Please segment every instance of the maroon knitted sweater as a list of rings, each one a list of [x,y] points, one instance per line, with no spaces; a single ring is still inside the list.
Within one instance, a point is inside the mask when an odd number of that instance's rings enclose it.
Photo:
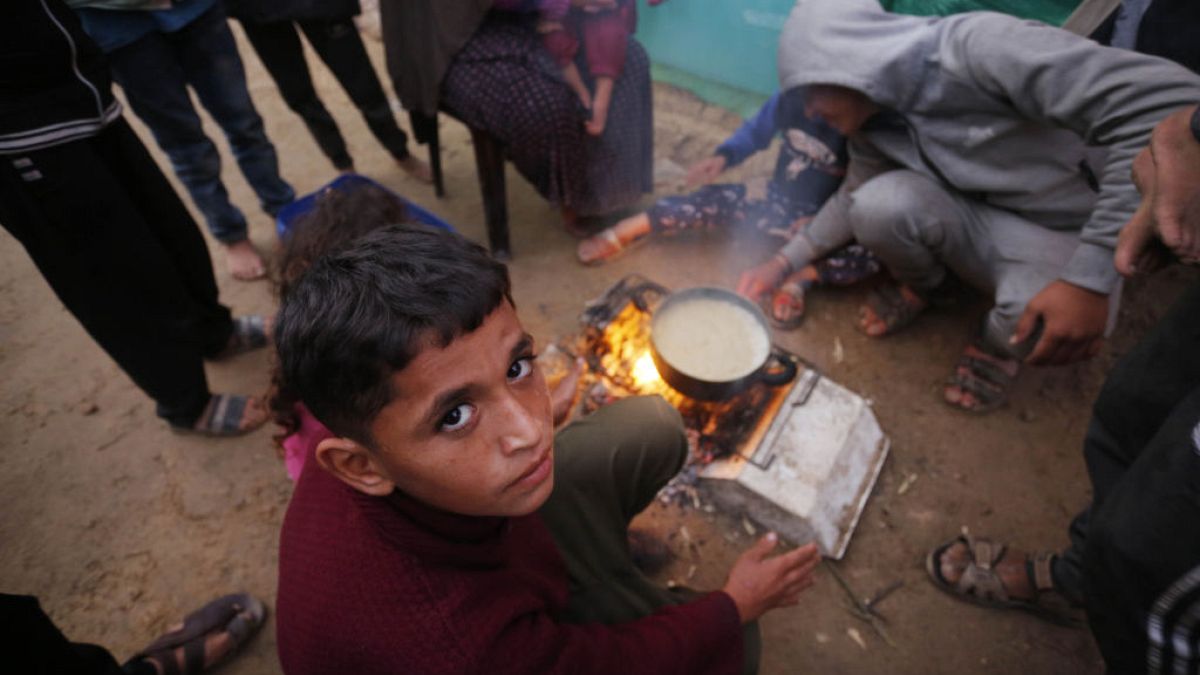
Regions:
[[[736,608],[728,594],[716,591],[685,605],[666,608],[646,618],[619,625],[569,625],[554,620],[567,604],[569,581],[551,535],[537,514],[513,519],[468,517],[433,509],[398,492],[387,498],[368,497],[341,483],[314,463],[300,478],[283,524],[276,612],[278,652],[287,675],[502,673],[639,674],[735,674],[742,668],[742,633]]]

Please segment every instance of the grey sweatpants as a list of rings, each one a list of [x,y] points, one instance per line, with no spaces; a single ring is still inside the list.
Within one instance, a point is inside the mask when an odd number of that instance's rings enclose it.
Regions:
[[[986,345],[998,353],[1024,356],[1032,346],[1032,340],[1014,347],[1008,343],[1028,302],[1051,282],[1056,281],[1078,245],[1078,232],[1052,230],[1029,221],[1016,214],[951,192],[930,178],[911,170],[892,170],[869,179],[850,194],[848,208],[842,211],[855,238],[880,258],[897,280],[919,290],[932,290],[944,280],[948,269],[967,283],[994,296],[994,306],[985,318],[981,334]],[[1119,288],[1110,297],[1109,332],[1115,321]]]

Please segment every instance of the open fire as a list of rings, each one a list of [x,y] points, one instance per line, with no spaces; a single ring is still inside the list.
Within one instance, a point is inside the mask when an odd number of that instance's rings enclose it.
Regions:
[[[590,412],[606,404],[627,396],[657,394],[662,396],[680,412],[689,431],[694,461],[704,464],[734,453],[750,456],[767,424],[790,387],[773,387],[757,384],[729,400],[718,402],[701,401],[689,398],[670,387],[660,376],[651,357],[650,324],[654,309],[670,291],[635,274],[623,279],[587,307],[581,318],[583,330],[576,340],[574,351],[585,358],[589,371],[583,376],[584,412]]]
[[[824,555],[840,558],[844,553],[891,445],[880,429],[867,400],[823,376],[798,356],[780,352],[797,365],[798,375],[788,384],[773,387],[759,381],[731,399],[714,402],[691,399],[670,387],[658,374],[651,356],[650,325],[654,312],[670,291],[635,274],[620,281],[587,307],[581,317],[582,331],[572,339],[560,343],[563,352],[583,357],[588,368],[581,375],[581,412],[587,413],[616,400],[633,395],[660,394],[681,413],[689,438],[691,453],[687,466],[658,494],[661,501],[691,508],[739,514],[795,543],[817,540]]]

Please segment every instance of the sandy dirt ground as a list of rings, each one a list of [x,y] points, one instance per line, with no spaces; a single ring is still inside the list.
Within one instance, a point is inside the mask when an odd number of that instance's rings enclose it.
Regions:
[[[880,605],[892,646],[848,611],[847,597],[826,569],[798,607],[772,613],[763,620],[763,673],[1097,673],[1102,668],[1088,632],[1051,626],[1023,614],[983,610],[948,598],[928,584],[923,567],[925,552],[966,526],[974,532],[1044,550],[1065,545],[1067,522],[1090,497],[1080,447],[1091,403],[1111,362],[1127,350],[1195,274],[1176,268],[1128,287],[1120,328],[1101,356],[1087,365],[1026,372],[1006,407],[983,418],[949,411],[940,401],[940,386],[984,306],[930,315],[905,333],[883,341],[868,340],[851,327],[862,289],[822,293],[813,298],[807,323],[777,341],[815,362],[828,376],[869,398],[894,447],[839,571],[862,597],[900,580],[904,585]],[[123,659],[187,611],[218,594],[243,589],[274,602],[278,533],[291,490],[267,428],[235,441],[175,436],[154,415],[153,407],[62,307],[14,239],[0,235],[0,578],[1,591],[36,594],[70,639],[103,644]],[[713,233],[652,242],[605,266],[585,269],[573,260],[575,241],[560,227],[555,210],[510,169],[508,194],[515,257],[511,265],[517,303],[528,328],[544,343],[574,330],[581,305],[627,273],[640,272],[670,287],[734,283],[739,270],[766,256],[766,244]],[[313,61],[319,90],[347,136],[360,170],[434,211],[478,241],[485,240],[470,138],[463,127],[443,119],[446,199],[404,177],[379,146],[328,71]],[[701,588],[719,586],[731,561],[751,540],[738,514],[711,514],[655,505],[638,523],[666,537],[678,556],[661,576]],[[656,158],[684,166],[706,154],[739,123],[737,117],[667,87],[655,87]],[[287,110],[255,55],[241,40],[252,92],[281,158],[284,175],[301,192],[311,191],[334,176],[298,118]],[[215,391],[263,391],[268,381],[270,354],[259,352],[208,368]],[[270,284],[233,282],[217,255],[214,259],[224,301],[240,313],[270,313],[274,305]],[[272,221],[256,210],[254,198],[227,154],[224,176],[233,198],[252,218],[252,238],[265,252],[275,249]],[[272,623],[222,672],[231,675],[279,672]],[[734,177],[764,176],[774,156],[766,152]],[[382,74],[381,48],[368,43]],[[691,545],[679,535],[686,525]]]

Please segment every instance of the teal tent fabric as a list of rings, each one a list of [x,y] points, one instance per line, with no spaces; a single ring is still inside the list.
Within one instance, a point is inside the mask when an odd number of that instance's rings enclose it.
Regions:
[[[796,0],[676,0],[648,8],[646,0],[638,0],[639,22],[637,37],[650,53],[653,79],[688,90],[707,102],[735,111],[745,116],[753,114],[765,99],[778,88],[775,59],[780,31]],[[886,10],[919,16],[943,15],[976,10],[991,10],[1061,26],[1082,0],[879,0]]]

